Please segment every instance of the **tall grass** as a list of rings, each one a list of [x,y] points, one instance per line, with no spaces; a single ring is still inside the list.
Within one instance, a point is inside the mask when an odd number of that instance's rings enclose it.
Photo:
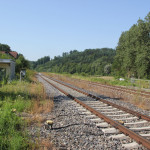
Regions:
[[[19,82],[21,81],[14,81],[12,82],[7,84],[0,87],[0,150],[19,150],[30,149],[30,139],[28,139],[28,135],[26,131],[25,132],[26,123],[20,116],[21,113],[25,111],[27,112],[28,111],[31,109],[32,104],[31,97],[32,99],[32,94],[30,91],[31,86],[32,88],[32,83],[30,83],[27,81]]]
[[[27,149],[29,145],[29,142],[27,138],[27,134],[28,133],[24,132],[25,124],[25,122],[20,118],[18,114],[21,112],[26,110],[30,108],[31,104],[29,97],[30,97],[29,92],[27,92],[27,90],[29,86],[29,84],[25,82],[20,83],[19,81],[15,81],[0,88],[0,149],[3,150],[9,150],[7,149],[14,150]]]
[[[27,143],[28,143],[27,135],[23,130],[25,126],[24,127],[24,122],[21,118],[16,115],[16,113],[12,112],[12,109],[14,109],[16,104],[15,102],[13,105],[13,103],[6,101],[5,102],[1,107],[0,116],[1,116],[0,121],[0,149],[3,150],[12,149],[16,150],[23,149],[27,149],[28,145]],[[18,104],[16,105],[19,106]],[[17,108],[19,107],[15,107]]]
[[[51,111],[53,107],[53,102],[50,97],[48,99],[45,93],[44,88],[41,83],[37,82],[34,71],[28,70],[27,69],[27,74],[23,81],[20,82],[19,80],[13,81],[11,83],[3,84],[4,85],[0,87],[0,150],[18,150],[35,149],[39,149],[40,145],[44,145],[41,143],[33,143],[30,137],[28,132],[26,131],[26,127],[31,125],[30,123],[34,124],[45,121],[45,118],[42,117],[41,113],[46,113]],[[32,117],[26,118],[28,119],[23,118],[23,114],[30,114],[28,115]]]

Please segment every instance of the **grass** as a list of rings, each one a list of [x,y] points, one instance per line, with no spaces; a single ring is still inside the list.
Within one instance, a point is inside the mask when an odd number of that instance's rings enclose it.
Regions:
[[[124,86],[132,88],[136,88],[140,90],[144,89],[145,87],[150,93],[150,80],[135,80],[135,81],[131,83],[130,79],[127,79],[127,77],[124,81],[120,81],[119,79],[112,76],[92,76],[88,75],[74,74],[69,74],[63,73],[65,74],[61,73],[63,74],[57,73],[46,73],[48,76],[48,74],[54,76],[56,75],[59,76],[60,79],[62,77],[60,76],[65,77],[78,79],[85,80],[95,82],[100,82],[98,83],[109,85],[120,86]]]
[[[27,149],[28,145],[28,140],[25,132],[22,132],[24,127],[24,122],[16,114],[11,111],[14,106],[14,105],[8,102],[7,102],[2,106],[0,116],[1,116],[0,121],[0,149],[4,150],[7,149]]]
[[[27,133],[23,131],[25,127],[25,123],[17,114],[29,109],[31,105],[31,101],[29,99],[30,96],[28,94],[25,87],[29,87],[29,84],[28,84],[24,82],[21,83],[17,81],[14,82],[6,85],[0,88],[0,149],[3,150],[12,149],[16,150],[23,149],[28,149],[29,145],[28,143],[29,143],[27,136]],[[15,108],[16,112],[11,111]]]
[[[21,82],[19,81],[14,81],[0,87],[0,150],[17,150],[36,149],[40,149],[40,147],[36,145],[43,145],[39,143],[35,143],[31,142],[31,138],[29,138],[29,135],[27,131],[26,132],[26,127],[34,123],[40,122],[40,123],[44,121],[44,119],[41,114],[49,112],[53,107],[53,101],[48,98],[47,98],[45,93],[44,88],[41,84],[37,82],[34,76],[34,72],[28,70],[27,72],[27,76],[26,80]],[[32,115],[32,117],[25,119],[21,117],[24,112],[28,114]]]

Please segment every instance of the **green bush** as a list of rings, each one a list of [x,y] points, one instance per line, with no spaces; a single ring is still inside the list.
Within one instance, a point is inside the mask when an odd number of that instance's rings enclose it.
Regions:
[[[22,112],[30,108],[31,105],[30,96],[27,90],[29,86],[29,83],[26,82],[14,81],[0,88],[0,133],[0,150],[9,150],[7,149],[14,150],[21,150],[28,149],[29,143],[28,137],[26,132],[25,131],[26,124],[24,120],[21,119],[21,117],[19,117],[20,112]]]
[[[17,116],[15,112],[12,111],[15,105],[7,101],[6,101],[2,103],[4,104],[3,105],[0,112],[0,145],[0,149],[5,150],[12,149],[10,150],[15,150],[26,149],[28,146],[27,141],[27,137],[25,132],[23,132],[23,129],[25,124],[23,120],[18,116]]]
[[[1,80],[0,84],[5,85],[9,82],[8,81],[9,77],[8,76],[4,76],[6,77],[3,77],[2,82]]]

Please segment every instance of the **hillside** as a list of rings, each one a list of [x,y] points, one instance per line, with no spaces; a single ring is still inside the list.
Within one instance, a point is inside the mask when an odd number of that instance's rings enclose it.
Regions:
[[[80,74],[99,75],[105,75],[110,74],[111,70],[111,64],[113,63],[113,59],[115,55],[115,50],[108,48],[104,48],[100,49],[87,49],[82,52],[80,52],[76,50],[71,51],[68,53],[63,53],[62,56],[55,56],[54,59],[49,60],[47,59],[49,61],[45,61],[47,57],[42,58],[36,61],[31,63],[32,69],[34,69],[37,71],[51,72],[62,73],[64,72],[73,74],[76,73]]]

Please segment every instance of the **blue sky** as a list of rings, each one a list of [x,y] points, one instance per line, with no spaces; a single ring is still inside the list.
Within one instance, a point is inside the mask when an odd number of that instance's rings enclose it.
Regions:
[[[143,19],[150,11],[150,0],[0,0],[0,43],[4,44],[8,44],[11,48],[13,50],[23,54],[27,60],[36,60],[44,56],[48,56],[52,57],[60,55],[64,52],[68,52],[75,49],[82,51],[89,48],[101,48],[105,47],[114,48],[116,47],[121,33],[127,30],[134,24],[136,24],[139,18]]]

